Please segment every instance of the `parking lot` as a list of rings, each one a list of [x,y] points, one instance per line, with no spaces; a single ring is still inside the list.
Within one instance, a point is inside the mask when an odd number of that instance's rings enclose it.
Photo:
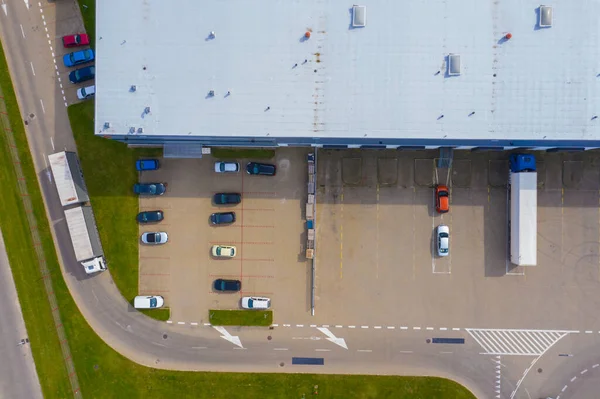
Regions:
[[[251,176],[244,173],[247,160],[237,159],[242,167],[240,173],[214,173],[214,159],[210,156],[199,159],[161,159],[161,168],[156,171],[141,172],[140,182],[167,182],[167,192],[160,197],[140,197],[140,211],[160,209],[164,211],[165,220],[155,225],[140,225],[140,235],[145,231],[168,231],[169,241],[166,245],[154,246],[140,245],[140,294],[162,295],[170,308],[172,321],[208,322],[208,309],[238,309],[241,296],[266,296],[272,298],[274,309],[292,317],[308,311],[309,301],[310,269],[304,257],[305,230],[302,216],[306,195],[306,151],[292,150],[278,150],[275,160],[263,160],[277,166],[277,176]],[[242,280],[242,292],[233,294],[213,292],[212,283],[217,278]],[[231,206],[215,206],[212,202],[212,195],[218,192],[237,192],[242,194],[242,204]],[[236,211],[237,222],[229,226],[211,226],[209,219],[211,212]],[[236,245],[238,255],[231,259],[214,259],[210,253],[212,245]]]
[[[508,153],[455,151],[451,168],[438,168],[438,151],[318,151],[317,237],[317,323],[361,325],[394,325],[466,327],[475,326],[506,328],[564,328],[577,325],[584,318],[589,324],[590,316],[581,316],[600,304],[598,241],[599,235],[599,187],[598,160],[594,153],[568,154],[536,154],[538,160],[538,265],[534,267],[515,267],[509,263],[508,249],[507,203]],[[433,186],[437,183],[449,185],[451,193],[450,213],[440,215],[435,212]],[[450,254],[443,259],[435,255],[435,227],[443,223],[450,227]],[[553,313],[552,326],[548,326],[548,312]]]

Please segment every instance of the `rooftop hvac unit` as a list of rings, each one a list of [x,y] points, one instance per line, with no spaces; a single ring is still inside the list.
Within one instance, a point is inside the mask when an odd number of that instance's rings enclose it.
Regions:
[[[110,122],[105,122],[104,125],[104,129],[110,129],[112,126]]]
[[[352,9],[352,27],[365,27],[366,25],[366,6],[364,6],[354,5]]]
[[[136,130],[135,127],[130,127],[129,132],[131,134],[135,133]]]
[[[449,54],[448,57],[448,75],[451,76],[455,76],[460,75],[461,71],[461,66],[460,55],[458,54]]]
[[[137,88],[136,85],[131,85],[130,88],[130,92],[136,92]]]
[[[540,27],[551,27],[552,25],[552,7],[550,6],[541,5],[539,8],[539,20],[538,22]]]
[[[144,132],[144,129],[141,127],[137,129],[137,133],[140,134]]]

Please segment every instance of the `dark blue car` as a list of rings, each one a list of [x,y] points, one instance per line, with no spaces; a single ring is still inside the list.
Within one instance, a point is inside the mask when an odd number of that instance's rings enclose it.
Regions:
[[[241,200],[241,194],[237,193],[216,193],[213,197],[213,202],[218,205],[240,204]]]
[[[153,210],[155,211],[146,211],[138,213],[136,219],[139,223],[143,224],[148,223],[156,223],[161,221],[164,219],[164,215],[162,211],[158,210]]]
[[[234,223],[236,220],[236,216],[234,212],[218,212],[220,213],[215,213],[211,214],[210,220],[213,225],[230,224]]]
[[[63,62],[66,67],[71,67],[82,64],[94,61],[94,53],[92,49],[84,49],[86,50],[81,50],[70,53],[63,56]]]
[[[251,175],[257,175],[274,176],[276,173],[276,166],[271,164],[259,163],[253,162],[249,162],[246,167],[247,173]]]
[[[163,183],[138,183],[134,185],[133,190],[135,194],[142,195],[152,195],[150,196],[159,195],[163,195],[167,189]]]
[[[228,292],[237,292],[241,290],[241,281],[237,280],[216,279],[214,282],[213,286],[215,291]]]
[[[71,83],[78,83],[93,79],[95,76],[95,66],[88,66],[72,71],[69,75],[69,79]]]
[[[142,159],[137,161],[136,162],[136,170],[139,171],[144,171],[155,170],[159,169],[159,161],[156,159]]]

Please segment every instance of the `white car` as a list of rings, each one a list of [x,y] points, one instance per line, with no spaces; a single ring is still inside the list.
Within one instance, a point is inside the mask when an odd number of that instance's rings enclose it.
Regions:
[[[141,237],[141,241],[145,244],[156,245],[165,244],[168,240],[168,236],[166,232],[144,232]]]
[[[437,254],[441,257],[448,256],[449,252],[449,227],[445,225],[439,225],[437,228]]]
[[[82,100],[96,96],[95,95],[95,85],[91,85],[91,86],[84,87],[77,90],[77,95],[78,99]]]
[[[240,164],[236,162],[215,162],[215,172],[220,173],[235,173],[239,172],[240,168]]]
[[[148,309],[161,308],[164,304],[164,298],[161,296],[136,296],[134,299],[134,308],[139,309]]]
[[[215,257],[224,257],[231,258],[235,257],[236,253],[236,247],[234,246],[217,245],[213,245],[212,248],[212,255]]]
[[[269,309],[271,301],[270,298],[262,297],[243,297],[241,302],[242,308],[247,309]]]

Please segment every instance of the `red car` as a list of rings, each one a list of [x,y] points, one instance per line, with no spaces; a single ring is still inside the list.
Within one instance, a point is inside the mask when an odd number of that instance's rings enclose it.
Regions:
[[[444,185],[436,185],[436,211],[439,213],[447,213],[449,210],[449,192],[448,188]]]
[[[68,35],[63,37],[62,39],[64,47],[75,47],[89,45],[89,36],[86,34],[75,34],[73,35]]]

